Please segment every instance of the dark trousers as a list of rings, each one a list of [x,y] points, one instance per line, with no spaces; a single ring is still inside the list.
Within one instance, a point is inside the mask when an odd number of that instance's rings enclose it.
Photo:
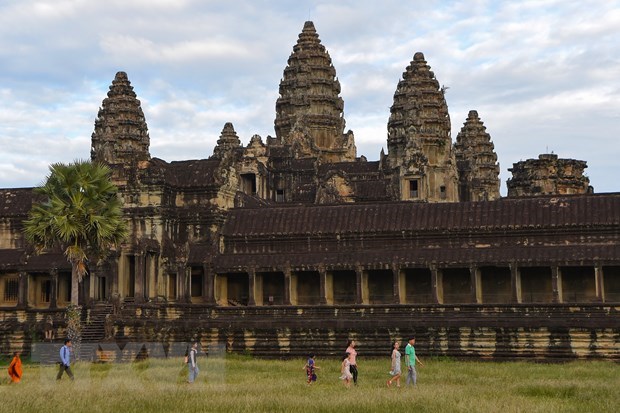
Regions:
[[[70,366],[60,363],[59,366],[59,371],[57,375],[57,380],[60,380],[63,374],[65,371],[72,381],[74,378],[73,374],[70,368]]]
[[[350,372],[352,375],[354,384],[357,384],[358,371],[356,365],[350,365]]]

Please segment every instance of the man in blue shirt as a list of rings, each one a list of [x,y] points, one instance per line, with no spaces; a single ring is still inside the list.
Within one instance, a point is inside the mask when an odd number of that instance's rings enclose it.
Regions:
[[[70,339],[65,339],[64,345],[60,350],[60,354],[59,371],[57,376],[57,380],[60,380],[65,371],[72,381],[74,378],[73,374],[70,368],[70,362],[71,348],[72,344]]]

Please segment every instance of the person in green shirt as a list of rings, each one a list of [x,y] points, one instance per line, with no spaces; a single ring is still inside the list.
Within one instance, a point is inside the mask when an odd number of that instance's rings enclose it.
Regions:
[[[417,361],[422,367],[424,365],[421,361],[416,355],[415,350],[415,337],[411,337],[409,340],[405,350],[405,361],[407,368],[407,372],[406,383],[408,386],[411,382],[416,385],[417,378],[415,366]]]

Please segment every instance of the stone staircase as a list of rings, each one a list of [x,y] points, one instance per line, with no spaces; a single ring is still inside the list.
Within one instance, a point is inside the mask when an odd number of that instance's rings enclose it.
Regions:
[[[103,303],[100,304],[96,304],[92,309],[88,310],[86,321],[84,321],[82,333],[82,344],[87,343],[98,343],[105,339],[105,325],[106,317],[113,313],[113,304]]]

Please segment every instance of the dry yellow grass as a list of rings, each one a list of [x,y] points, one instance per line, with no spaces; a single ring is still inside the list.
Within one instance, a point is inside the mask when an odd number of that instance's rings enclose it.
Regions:
[[[186,383],[186,372],[181,360],[154,360],[129,364],[98,364],[78,363],[74,366],[75,382],[70,382],[66,376],[61,382],[55,382],[56,366],[25,365],[23,383],[8,386],[5,379],[0,386],[0,412],[124,412],[299,412],[303,410],[315,412],[391,412],[406,411],[429,412],[617,412],[620,405],[620,365],[609,362],[574,362],[563,364],[464,362],[440,360],[426,360],[426,367],[419,367],[419,381],[417,387],[386,388],[389,366],[389,359],[360,360],[360,378],[358,386],[346,389],[339,380],[339,361],[317,359],[319,380],[311,386],[305,385],[304,360],[267,360],[229,356],[225,358],[200,358],[201,373],[197,382],[191,385]]]

